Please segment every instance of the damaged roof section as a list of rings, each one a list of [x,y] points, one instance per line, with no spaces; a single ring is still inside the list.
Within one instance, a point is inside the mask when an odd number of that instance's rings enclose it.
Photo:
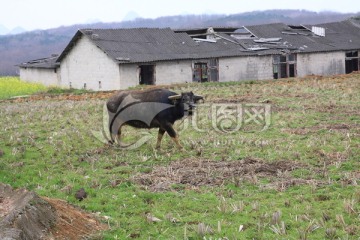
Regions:
[[[201,44],[208,43],[214,43],[214,45],[222,45],[220,48],[225,44],[231,45],[232,53],[228,52],[229,56],[249,55],[256,54],[254,55],[265,54],[281,54],[285,51],[295,51],[300,50],[295,46],[294,46],[289,42],[283,39],[282,34],[277,31],[269,33],[264,32],[256,26],[252,26],[252,28],[247,27],[233,28],[214,28],[202,29],[202,33],[197,29],[196,34],[191,30],[188,31],[184,30],[181,31],[188,33],[190,37],[192,37],[194,41]],[[286,25],[281,24],[278,28],[286,27]],[[216,51],[220,54],[221,48]],[[259,25],[261,29],[263,25]]]
[[[214,33],[215,36],[224,36],[222,38],[234,41],[241,47],[240,51],[249,53],[254,52],[265,54],[281,54],[285,52],[305,52],[309,53],[314,52],[341,51],[360,49],[360,26],[359,21],[348,20],[346,21],[315,25],[288,25],[281,23],[277,23],[262,25],[247,26],[241,27],[229,33],[225,31]]]
[[[56,62],[59,55],[57,54],[53,54],[51,57],[38,59],[29,61],[30,62],[25,62],[18,65],[19,67],[28,68],[35,68],[52,69],[57,69],[55,68],[59,67],[59,63]]]
[[[295,52],[319,52],[352,50],[360,48],[360,26],[355,24],[351,20],[346,21],[315,25],[316,26],[308,25],[286,25],[282,23],[278,23],[254,26],[249,26],[246,28],[259,38],[269,38],[274,37],[282,39],[280,46],[285,46],[289,49]]]

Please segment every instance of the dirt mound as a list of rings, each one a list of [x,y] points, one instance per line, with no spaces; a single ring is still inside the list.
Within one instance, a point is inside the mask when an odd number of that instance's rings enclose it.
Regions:
[[[0,187],[0,239],[45,239],[47,234],[49,233],[49,229],[56,223],[56,210],[50,206],[47,202],[42,199],[33,192],[30,192],[24,189],[13,190],[10,186],[1,184]]]
[[[249,158],[237,161],[215,161],[207,159],[186,159],[179,161],[173,162],[168,166],[163,166],[155,167],[152,172],[137,175],[133,177],[133,181],[144,186],[152,191],[160,191],[171,190],[175,186],[179,184],[189,188],[194,188],[202,186],[219,186],[230,183],[239,184],[245,180],[256,183],[259,177],[264,177],[273,178],[272,186],[280,188],[298,184],[305,183],[305,180],[295,179],[291,178],[289,173],[295,169],[302,167],[299,163],[292,161],[265,162],[259,159]]]
[[[85,212],[75,207],[60,199],[56,199],[44,198],[50,205],[56,209],[57,214],[56,225],[52,227],[50,231],[52,235],[55,239],[88,239],[88,237],[99,231],[107,229],[107,227],[99,222],[99,220],[94,217],[94,215]]]
[[[28,191],[25,189],[13,189],[8,185],[0,183],[0,239],[16,240],[21,239],[83,239],[97,232],[97,231],[106,229],[106,226],[102,225],[96,218],[90,214],[82,211],[61,200],[52,199],[39,197],[36,193]]]

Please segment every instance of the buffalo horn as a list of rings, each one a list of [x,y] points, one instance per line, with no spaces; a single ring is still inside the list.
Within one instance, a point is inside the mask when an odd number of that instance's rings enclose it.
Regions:
[[[204,100],[203,96],[199,95],[194,95],[194,100],[196,101],[200,100]]]
[[[181,95],[172,95],[174,96],[169,96],[168,99],[171,100],[176,100],[181,98]]]

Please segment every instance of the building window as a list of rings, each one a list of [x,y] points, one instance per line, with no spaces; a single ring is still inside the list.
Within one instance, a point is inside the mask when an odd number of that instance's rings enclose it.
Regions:
[[[287,55],[274,55],[273,58],[273,75],[274,79],[285,78],[292,77],[296,77],[296,54],[289,54]]]
[[[345,70],[346,74],[350,73],[354,71],[359,71],[360,66],[359,56],[359,52],[357,51],[348,51],[350,52],[346,52],[345,63]]]
[[[210,59],[208,60],[196,62],[194,63],[193,72],[193,81],[196,82],[218,81],[219,77],[218,76],[218,59]]]
[[[193,79],[193,81],[198,82],[207,82],[208,80],[208,67],[207,62],[198,62],[194,64]]]

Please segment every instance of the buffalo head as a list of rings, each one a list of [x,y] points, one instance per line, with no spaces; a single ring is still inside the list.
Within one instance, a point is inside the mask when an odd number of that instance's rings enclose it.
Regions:
[[[175,105],[178,104],[184,104],[184,110],[188,115],[192,115],[193,111],[196,106],[196,103],[201,100],[204,101],[204,99],[202,96],[198,95],[196,95],[192,92],[183,92],[183,93],[171,96],[168,97],[169,100],[173,101]]]

